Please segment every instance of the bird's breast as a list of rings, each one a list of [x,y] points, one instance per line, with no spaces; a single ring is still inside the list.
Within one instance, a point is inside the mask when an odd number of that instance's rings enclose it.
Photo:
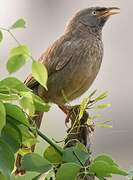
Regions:
[[[75,47],[76,47],[71,58],[71,59],[64,68],[58,71],[52,76],[50,76],[49,81],[48,87],[49,91],[48,92],[47,97],[49,97],[49,100],[58,104],[62,104],[66,102],[65,101],[63,94],[62,96],[62,90],[65,95],[65,96],[68,100],[69,101],[73,100],[78,97],[82,95],[85,91],[87,91],[96,77],[101,65],[102,58],[103,54],[103,46],[101,41],[97,40],[84,40],[78,42],[78,44],[76,40]]]
[[[70,99],[75,98],[81,96],[84,92],[88,90],[92,83],[95,79],[99,71],[101,65],[103,54],[103,47],[102,42],[97,40],[98,41],[96,41],[92,43],[88,43],[88,46],[82,51],[81,56],[80,58],[77,58],[77,61],[75,65],[75,68],[72,73],[72,81],[73,81],[71,90],[70,91],[72,92]],[[74,90],[73,92],[72,90],[73,88]],[[76,73],[76,77],[75,75]]]

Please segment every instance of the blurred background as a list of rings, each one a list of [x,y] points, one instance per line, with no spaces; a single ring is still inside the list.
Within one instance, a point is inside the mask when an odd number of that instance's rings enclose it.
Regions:
[[[133,69],[133,20],[132,22],[133,14],[133,1],[129,0],[124,1],[116,0],[72,0],[39,0],[35,1],[31,0],[1,0],[0,9],[0,27],[9,26],[20,17],[24,18],[28,24],[25,30],[16,30],[15,34],[18,40],[24,44],[28,45],[34,57],[38,58],[41,54],[54,40],[58,38],[63,31],[66,23],[74,13],[80,9],[92,6],[115,6],[121,8],[121,14],[110,18],[103,30],[104,52],[104,58],[100,72],[92,86],[86,94],[84,94],[82,98],[86,96],[94,90],[97,89],[99,93],[107,90],[110,94],[105,103],[112,103],[111,107],[105,110],[101,110],[100,112],[102,116],[100,120],[112,120],[113,128],[111,129],[105,129],[97,128],[92,138],[92,150],[94,154],[101,153],[109,153],[124,169],[129,169],[133,168],[133,107],[132,103],[133,99]],[[57,140],[61,140],[65,136],[64,114],[53,104],[50,113],[45,114],[41,130],[49,136],[53,137]],[[17,45],[9,35],[4,33],[4,40],[0,47],[0,80],[7,75],[6,68],[5,66],[9,49]],[[18,78],[24,80],[31,70],[30,62],[14,75]],[[37,149],[42,154],[44,150],[40,144]],[[124,180],[124,178],[114,176],[112,180]],[[18,179],[31,180],[31,175],[23,178],[16,178]],[[81,101],[81,98],[74,102],[72,103],[77,103]]]

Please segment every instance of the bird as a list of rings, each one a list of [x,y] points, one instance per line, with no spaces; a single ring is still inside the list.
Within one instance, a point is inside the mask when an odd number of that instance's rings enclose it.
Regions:
[[[47,90],[38,82],[34,78],[31,73],[24,82],[26,86],[30,88],[34,93],[42,98],[46,102],[54,103],[58,105],[64,113],[69,114],[70,109],[66,104],[79,97],[88,90],[95,79],[100,69],[103,57],[103,51],[102,30],[109,17],[119,13],[119,8],[115,7],[93,7],[89,8],[86,8],[78,12],[71,18],[64,31],[62,35],[51,45],[47,49],[41,56],[39,60],[47,69],[48,73]],[[16,168],[15,175],[21,174],[25,174],[25,170],[21,170],[21,156],[19,153],[16,160]],[[43,112],[37,112],[34,118],[37,128],[40,128],[41,123],[43,115]],[[34,151],[35,146],[33,146],[31,151]]]
[[[27,77],[24,83],[46,102],[54,103],[58,105],[64,112],[68,112],[66,106],[67,103],[70,102],[79,97],[89,89],[96,77],[100,69],[103,57],[103,51],[102,30],[109,17],[113,15],[118,14],[120,9],[116,7],[90,7],[79,11],[72,17],[65,28],[63,34],[48,47],[44,52],[38,60],[47,68],[48,72],[47,90],[41,85],[37,82],[31,74]]]

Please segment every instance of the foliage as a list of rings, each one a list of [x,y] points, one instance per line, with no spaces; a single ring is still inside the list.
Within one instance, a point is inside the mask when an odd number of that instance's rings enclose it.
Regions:
[[[33,59],[32,68],[32,74],[35,79],[43,86],[47,89],[47,85],[46,87],[47,81],[47,70],[44,65],[43,67],[42,64],[38,61],[34,61]]]
[[[12,73],[17,71],[18,70],[26,63],[29,56],[28,57],[29,52],[28,48],[24,45],[20,45],[15,48],[11,49],[11,51],[10,51],[7,63],[7,69],[9,73]]]
[[[117,165],[115,161],[109,156],[104,154],[98,155],[95,159],[91,159],[91,154],[85,146],[78,141],[75,146],[71,147],[60,146],[51,140],[37,128],[33,119],[37,112],[48,112],[50,108],[49,104],[45,103],[41,98],[36,95],[22,82],[16,78],[9,76],[4,79],[0,80],[0,179],[10,180],[11,176],[15,170],[15,162],[16,154],[18,153],[22,155],[22,160],[21,169],[25,170],[30,171],[38,172],[38,176],[34,178],[34,180],[42,177],[48,180],[52,177],[52,179],[61,180],[69,180],[67,179],[75,180],[79,175],[83,177],[88,175],[97,177],[101,180],[107,177],[112,177],[112,174],[116,174],[124,176],[127,176],[127,173]],[[27,46],[22,44],[17,40],[12,31],[18,28],[24,28],[26,23],[23,19],[19,19],[12,25],[8,29],[4,28],[1,28],[0,35],[0,43],[3,39],[3,35],[2,31],[6,31],[13,37],[17,44],[17,46],[11,49],[8,57],[7,64],[7,71],[11,74],[15,72],[21,68],[26,64],[28,60],[32,60],[32,75],[47,91],[47,84],[48,74],[45,66],[35,60],[31,55]],[[99,109],[103,109],[110,106],[110,104],[96,104],[100,101],[107,97],[107,92],[103,93],[96,97],[96,90],[92,92],[88,98],[84,98],[80,105],[79,112],[77,119],[80,126],[80,121],[84,114],[84,110]],[[31,151],[31,147],[38,142],[38,136],[42,137],[49,145],[45,150],[42,156]],[[99,116],[95,115],[90,116],[87,122],[88,127],[94,123],[94,121],[99,119]],[[107,125],[109,121],[105,121],[101,123],[99,122],[95,124],[99,127],[111,128],[111,125]],[[90,165],[86,165],[86,162],[89,158]],[[132,178],[130,173],[130,177]]]

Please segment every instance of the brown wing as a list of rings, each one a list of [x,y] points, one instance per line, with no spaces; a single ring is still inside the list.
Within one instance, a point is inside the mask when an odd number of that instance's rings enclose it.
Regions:
[[[24,84],[31,89],[33,89],[38,83],[32,76],[31,74],[24,80]]]
[[[70,61],[77,46],[76,45],[73,41],[64,39],[62,35],[62,38],[59,39],[52,44],[42,55],[39,60],[41,63],[45,65],[48,71],[48,76],[49,76],[57,71],[58,71],[65,67],[69,61]],[[38,84],[38,82],[33,78],[31,74],[30,74],[24,82],[28,87],[32,89],[32,88]]]

